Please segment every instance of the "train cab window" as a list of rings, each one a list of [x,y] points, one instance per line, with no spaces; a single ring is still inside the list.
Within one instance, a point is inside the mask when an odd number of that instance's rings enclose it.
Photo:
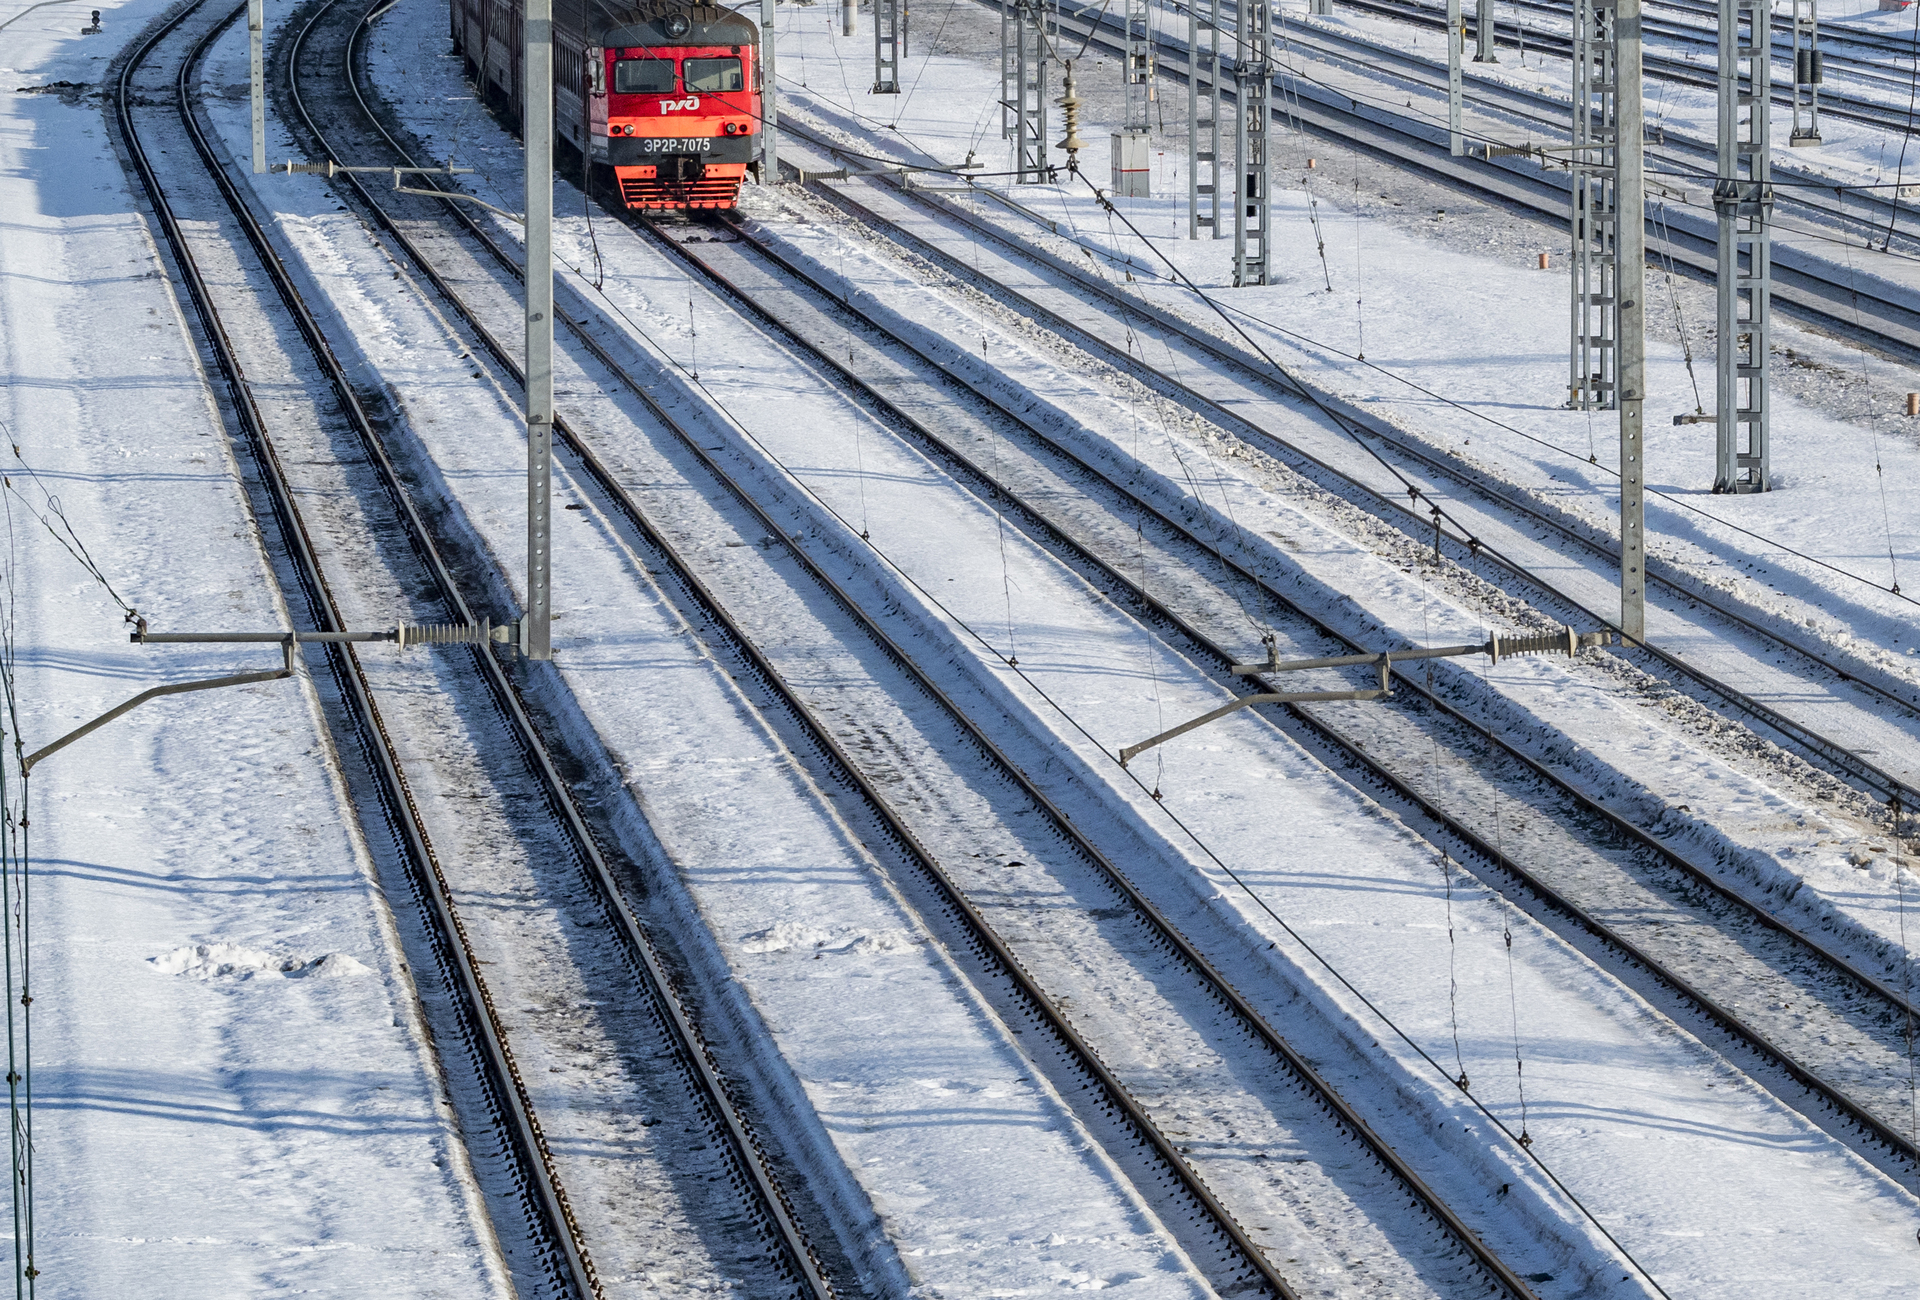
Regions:
[[[688,92],[722,92],[739,91],[744,90],[742,64],[740,58],[687,58],[684,65],[685,84]]]
[[[674,94],[674,61],[670,58],[640,58],[636,59],[618,59],[615,63],[614,92],[620,94]]]

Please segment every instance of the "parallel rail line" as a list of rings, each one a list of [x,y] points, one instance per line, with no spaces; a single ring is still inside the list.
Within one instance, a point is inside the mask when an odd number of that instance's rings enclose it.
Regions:
[[[470,1039],[546,1231],[550,1245],[560,1256],[569,1289],[582,1296],[599,1294],[589,1263],[571,1229],[571,1215],[516,1063],[393,744],[352,645],[337,643],[326,648],[361,733],[376,742],[368,746],[387,804],[387,813],[437,925],[442,952],[464,1001]],[[295,561],[306,599],[326,631],[346,631],[261,411],[208,288],[133,119],[130,80],[152,51],[202,6],[192,4],[148,35],[123,65],[116,91],[116,115],[131,159],[180,272],[192,306],[224,379],[229,401],[253,447],[278,518],[279,531]],[[175,87],[180,117],[201,160],[253,238],[258,235],[192,112],[191,75],[215,39],[245,11],[244,4],[208,32],[183,59]],[[328,371],[345,410],[364,419],[355,396],[334,367]],[[324,365],[325,344],[309,333],[306,339]],[[296,313],[304,335],[312,322]]]
[[[1606,563],[1617,563],[1617,550],[1545,508],[1528,503],[1358,412],[1334,411],[1332,398],[1292,373],[1274,370],[1167,310],[1114,288],[1079,266],[1023,244],[990,222],[884,177],[875,177],[941,216],[1070,282],[1078,295],[1105,308],[1151,322],[1155,329],[1260,389],[1314,404],[1341,431],[1386,449],[1513,517],[1518,517]],[[843,210],[938,262],[946,270],[1150,384],[1193,411],[1268,450],[1377,516],[1418,535],[1433,536],[1434,524],[1413,503],[1365,483],[1137,357],[1123,356],[1113,345],[1006,285],[980,283],[970,268],[873,211],[843,189],[815,181],[813,188]],[[1636,649],[1776,733],[1844,779],[1913,808],[1920,805],[1920,789],[1787,714],[1728,685],[1656,645],[1642,643]],[[1684,603],[1702,605],[1722,619],[1903,714],[1920,715],[1920,702],[1865,678],[1649,562],[1648,583]],[[1484,561],[1615,631],[1618,623],[1606,613],[1589,607],[1449,518],[1458,533],[1442,530],[1443,543],[1471,570]],[[780,128],[828,154],[844,156],[846,152],[795,123],[783,121]]]
[[[483,974],[389,734],[352,646],[330,647],[358,728],[378,742],[369,746],[383,798],[451,965],[502,1126],[517,1157],[538,1235],[544,1235],[555,1257],[551,1270],[558,1285],[584,1299],[605,1294]],[[644,990],[675,1054],[702,1093],[701,1103],[736,1144],[735,1159],[746,1175],[759,1167],[760,1157],[729,1096],[726,1086],[642,927],[624,902],[610,867],[507,674],[488,647],[476,647],[471,655],[545,795],[546,810],[574,850],[592,891],[644,978]],[[179,113],[205,171],[215,183],[373,464],[419,559],[431,574],[436,595],[459,623],[476,621],[397,473],[368,414],[291,276],[193,115],[192,74],[214,40],[246,11],[244,4],[209,31],[183,63],[176,85]],[[263,417],[222,323],[221,316],[132,119],[128,82],[133,71],[164,38],[201,5],[183,10],[144,41],[122,70],[117,107],[122,133],[221,370],[234,408],[256,453],[309,600],[328,631],[342,630],[337,607]],[[826,1300],[833,1295],[798,1231],[782,1220],[776,1203],[753,1213],[781,1225],[769,1255],[778,1273],[793,1281],[795,1294]]]
[[[1181,1192],[1246,1266],[1237,1284],[1249,1283],[1288,1300],[1297,1293],[1103,1060],[827,727],[652,522],[633,496],[564,418],[555,419],[561,442],[625,519],[666,562],[705,616],[799,726],[839,779],[855,791],[918,871],[934,885],[953,918],[959,921],[979,956],[1008,983],[1179,1185]],[[1519,1300],[1530,1300],[1533,1290],[1474,1233],[1129,879],[804,549],[788,540],[787,549],[822,591],[959,727],[984,758],[1040,811],[1058,836],[1107,881],[1173,956],[1269,1051],[1318,1096],[1340,1124],[1406,1189],[1411,1199],[1465,1249],[1491,1281]],[[571,314],[562,312],[560,320],[601,366],[625,384],[714,480],[776,538],[787,536],[761,503]],[[354,183],[359,198],[506,372],[524,383],[519,362],[365,189]],[[509,276],[521,277],[524,269],[468,212],[450,204],[451,214]],[[402,160],[408,155],[364,100],[356,81],[355,93],[368,120]]]
[[[1690,980],[1560,892],[1324,718],[1306,705],[1284,707],[1325,745],[1413,806],[1528,892],[1670,988],[1729,1036],[1777,1067],[1871,1140],[1905,1160],[1920,1163],[1913,1139],[1891,1127]],[[705,261],[694,248],[660,237],[661,244],[798,347],[972,482],[1011,505],[1048,544],[1142,606],[1224,672],[1240,658],[1117,567],[863,377],[854,366],[787,324]],[[1106,471],[1093,464],[1028,417],[955,372],[955,366],[895,332],[735,219],[720,223],[771,263],[848,317],[944,378],[949,393],[1019,427],[1054,456],[1262,593],[1265,600],[1354,654],[1374,650],[1341,633],[1237,559]],[[1790,940],[1829,974],[1873,993],[1897,1014],[1909,1009],[1899,993],[1746,899],[1627,819],[1588,796],[1494,730],[1470,717],[1422,683],[1411,665],[1393,666],[1398,681],[1439,714],[1508,757],[1585,814],[1734,907],[1761,926]],[[1224,678],[1243,695],[1278,688],[1251,678]],[[643,232],[652,229],[645,221],[629,222]]]

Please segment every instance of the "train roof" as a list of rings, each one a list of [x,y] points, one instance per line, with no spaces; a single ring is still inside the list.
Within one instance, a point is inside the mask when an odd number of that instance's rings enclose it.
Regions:
[[[646,47],[676,45],[758,45],[758,26],[751,19],[715,4],[687,3],[682,0],[640,0],[636,3],[624,3],[620,0],[589,0],[589,42],[606,47]],[[683,15],[689,23],[687,30],[678,35],[670,35],[666,27],[670,19]]]

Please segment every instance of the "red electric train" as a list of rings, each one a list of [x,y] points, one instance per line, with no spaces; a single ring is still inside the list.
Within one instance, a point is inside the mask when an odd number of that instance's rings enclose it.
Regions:
[[[553,0],[556,135],[579,150],[599,174],[610,170],[627,207],[642,210],[731,209],[755,155],[754,138],[760,130],[758,28],[751,20],[715,5],[672,0]],[[505,105],[517,122],[522,116],[523,9],[521,0],[451,0],[452,38],[476,87]]]

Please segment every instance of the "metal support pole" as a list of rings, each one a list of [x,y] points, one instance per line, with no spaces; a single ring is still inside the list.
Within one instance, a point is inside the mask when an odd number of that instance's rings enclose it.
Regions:
[[[1151,197],[1151,114],[1155,96],[1155,53],[1153,33],[1153,9],[1148,0],[1125,0],[1125,48],[1123,69],[1124,115],[1122,130],[1112,138],[1112,191],[1119,197]]]
[[[1476,36],[1477,50],[1474,61],[1484,63],[1499,63],[1496,54],[1496,33],[1493,12],[1493,0],[1477,0],[1476,21]]]
[[[780,179],[777,154],[778,122],[775,44],[775,0],[762,0],[760,26],[761,150],[761,184],[777,184]]]
[[[1714,200],[1718,219],[1717,322],[1716,493],[1762,492],[1770,489],[1768,370],[1771,277],[1770,234],[1771,215],[1770,146],[1771,33],[1768,0],[1720,0],[1719,118],[1718,161]]]
[[[857,34],[857,5],[856,0],[841,0],[841,27],[843,36],[853,36]]]
[[[1462,62],[1465,36],[1462,0],[1447,0],[1448,109],[1450,154],[1455,157],[1465,156],[1463,127],[1463,85]]]
[[[1048,55],[1043,32],[1044,0],[1013,0],[1015,6],[1014,21],[1016,89],[1015,94],[1016,183],[1044,183],[1047,179],[1046,76]]]
[[[1220,44],[1218,18],[1219,0],[1207,0],[1207,17],[1201,18],[1200,0],[1190,0],[1188,11],[1188,195],[1190,239],[1200,239],[1200,227],[1210,227],[1213,239],[1222,237],[1220,217],[1219,103]],[[1204,184],[1199,180],[1202,163],[1210,167],[1210,180]],[[1210,199],[1210,215],[1201,215],[1202,196]],[[1209,39],[1204,49],[1200,34],[1204,31]]]
[[[552,350],[553,279],[551,249],[553,174],[552,0],[525,0],[524,114],[526,246],[525,302],[527,465],[527,559],[526,604],[521,624],[520,650],[530,659],[551,659],[550,501],[553,411]]]
[[[1187,12],[1187,239],[1200,238],[1200,6],[1188,1]]]
[[[1619,141],[1617,44],[1618,0],[1574,0],[1571,175],[1572,317],[1568,407],[1577,410],[1609,409],[1615,405],[1615,345],[1620,331],[1615,287],[1619,220],[1615,158]]]
[[[1021,0],[1000,0],[1001,35],[1000,52],[1002,127],[1002,139],[1013,140],[1018,136],[1018,103],[1019,81],[1016,37],[1019,20],[1018,6]]]
[[[1270,223],[1269,142],[1271,122],[1270,99],[1274,70],[1272,58],[1271,12],[1268,0],[1241,4],[1238,55],[1235,62],[1237,174],[1235,205],[1235,286],[1240,287],[1269,284],[1271,266],[1269,239]]]
[[[1793,122],[1789,142],[1791,147],[1807,147],[1820,144],[1818,97],[1818,87],[1823,81],[1823,56],[1818,47],[1817,0],[1794,0],[1793,25]]]
[[[1124,130],[1145,132],[1150,130],[1152,105],[1155,99],[1155,79],[1156,65],[1153,29],[1153,9],[1147,0],[1127,0],[1126,16],[1125,117]]]
[[[265,174],[268,169],[266,156],[263,52],[264,0],[248,0],[248,22],[251,92],[252,171],[256,174]]]
[[[874,0],[873,26],[875,79],[872,94],[900,94],[899,76],[901,0]],[[762,0],[768,5],[773,0]]]
[[[1641,0],[1618,0],[1616,70],[1618,77],[1618,152],[1617,157],[1619,230],[1617,284],[1621,295],[1618,333],[1621,506],[1621,630],[1636,643],[1645,640],[1644,577],[1645,572],[1643,417],[1645,390],[1645,262],[1643,92],[1641,30]]]
[[[1199,20],[1199,0],[1191,0],[1190,15],[1208,35],[1206,50],[1201,53],[1197,39],[1190,39],[1189,81],[1190,236],[1197,239],[1200,226],[1208,227],[1214,240],[1224,237],[1221,218],[1221,194],[1220,97],[1221,65],[1219,0],[1206,0],[1207,16]],[[1199,166],[1204,162],[1209,168],[1209,182],[1199,183]],[[1196,92],[1200,66],[1205,69],[1205,92]],[[1208,198],[1209,215],[1200,215],[1200,198]],[[1205,131],[1204,148],[1199,147],[1199,133]]]

